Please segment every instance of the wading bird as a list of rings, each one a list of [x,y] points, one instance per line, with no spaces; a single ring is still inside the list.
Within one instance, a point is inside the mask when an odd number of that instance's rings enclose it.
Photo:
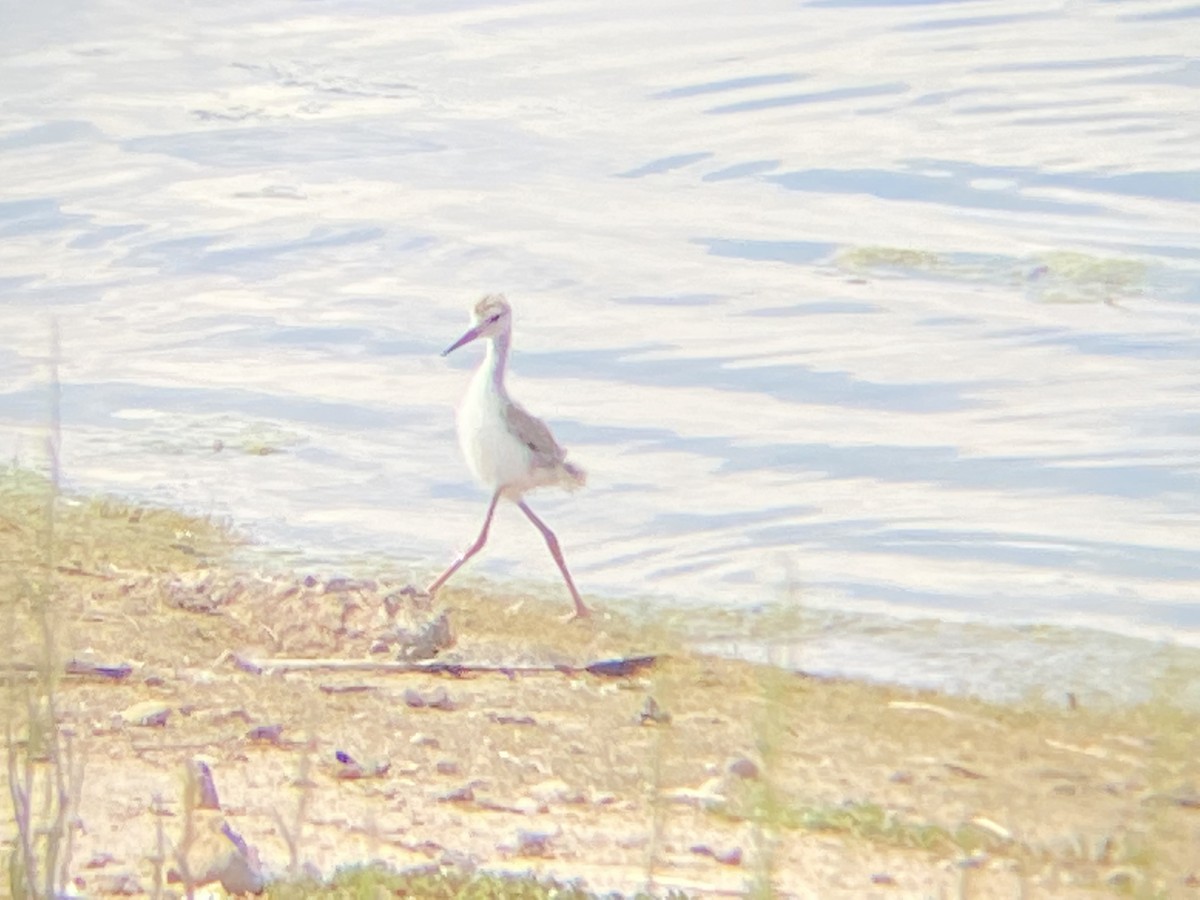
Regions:
[[[504,380],[512,336],[512,310],[504,296],[494,294],[483,297],[473,308],[473,326],[444,352],[443,356],[479,338],[488,339],[486,354],[461,403],[457,418],[458,436],[465,459],[477,480],[494,491],[480,531],[474,542],[426,589],[431,596],[462,566],[484,546],[497,505],[502,498],[512,500],[541,533],[575,603],[574,617],[582,618],[590,615],[571,577],[555,534],[530,508],[522,496],[529,490],[545,486],[560,486],[572,491],[586,484],[586,472],[566,460],[566,451],[557,443],[546,424],[526,411],[509,396]]]

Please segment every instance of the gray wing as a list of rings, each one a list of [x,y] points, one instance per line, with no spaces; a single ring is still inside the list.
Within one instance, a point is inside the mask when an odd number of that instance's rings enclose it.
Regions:
[[[533,452],[535,465],[551,467],[561,463],[567,454],[557,443],[548,427],[542,422],[516,403],[510,403],[506,409],[506,419],[509,429]]]

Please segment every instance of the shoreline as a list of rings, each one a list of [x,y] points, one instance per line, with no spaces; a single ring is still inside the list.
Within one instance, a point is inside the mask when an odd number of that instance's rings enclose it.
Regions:
[[[1033,699],[1001,704],[929,690],[806,675],[697,652],[666,622],[645,624],[602,609],[587,621],[563,624],[561,603],[522,594],[447,588],[433,605],[382,579],[317,578],[248,572],[231,565],[229,540],[219,527],[168,510],[133,507],[111,499],[59,499],[52,532],[45,528],[46,488],[7,479],[0,490],[0,547],[8,560],[8,656],[130,664],[130,676],[118,681],[74,676],[25,679],[34,696],[52,697],[56,723],[85,767],[69,812],[79,821],[67,883],[89,897],[154,891],[158,842],[179,850],[203,811],[187,801],[184,775],[199,757],[210,767],[222,803],[212,814],[242,836],[271,878],[379,859],[395,869],[433,866],[476,872],[531,872],[565,881],[581,879],[587,892],[679,889],[688,897],[725,896],[773,886],[774,896],[1023,896],[1088,897],[1128,891],[1175,896],[1200,887],[1199,716],[1173,699],[1196,682],[1194,670],[1174,669],[1158,680],[1155,696],[1134,706],[1053,705]],[[436,648],[438,662],[487,668],[461,672],[387,671],[378,663]],[[600,660],[655,655],[652,667],[605,676],[579,670]],[[38,710],[9,701],[5,714],[11,734],[33,734]],[[271,660],[305,658],[356,663],[317,671],[272,670]],[[183,855],[191,872],[227,871],[234,854],[216,837],[221,866]],[[53,640],[38,643],[41,602],[51,603]],[[0,834],[13,835],[11,806],[4,806]]]

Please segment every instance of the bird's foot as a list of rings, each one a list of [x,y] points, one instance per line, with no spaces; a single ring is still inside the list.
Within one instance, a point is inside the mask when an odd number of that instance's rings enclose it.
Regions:
[[[566,623],[587,619],[591,617],[592,613],[587,607],[579,604],[573,612],[561,618],[561,620]]]

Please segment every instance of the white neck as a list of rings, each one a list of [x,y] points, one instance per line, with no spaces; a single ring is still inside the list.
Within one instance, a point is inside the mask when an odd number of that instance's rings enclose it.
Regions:
[[[496,391],[501,394],[505,394],[504,377],[506,371],[511,339],[510,332],[505,331],[495,335],[488,340],[486,353],[482,368],[488,372],[493,385]]]

